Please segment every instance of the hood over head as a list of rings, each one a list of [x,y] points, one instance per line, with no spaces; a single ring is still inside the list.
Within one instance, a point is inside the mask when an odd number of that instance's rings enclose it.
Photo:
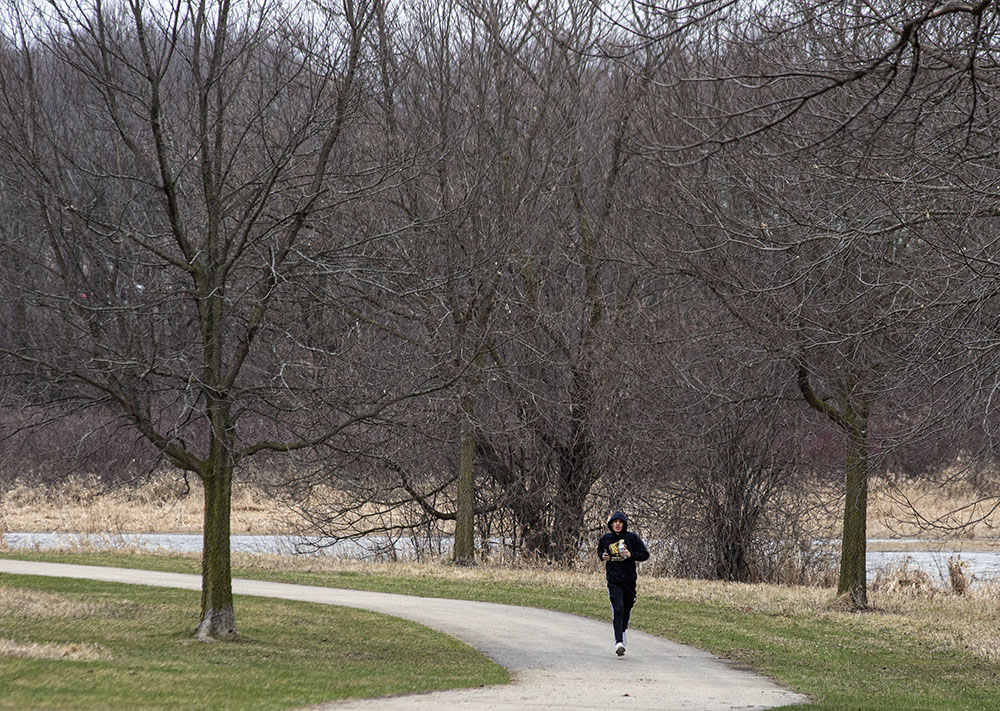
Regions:
[[[614,520],[620,520],[624,523],[622,531],[623,533],[627,530],[628,526],[628,521],[627,517],[624,513],[620,511],[615,511],[609,518],[607,522],[607,526],[609,530],[613,530],[611,525]]]

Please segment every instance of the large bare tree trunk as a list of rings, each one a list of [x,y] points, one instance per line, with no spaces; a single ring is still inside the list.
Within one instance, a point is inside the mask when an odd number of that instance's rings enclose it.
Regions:
[[[800,363],[798,370],[798,382],[799,388],[809,405],[826,416],[846,433],[848,440],[848,446],[845,476],[845,498],[840,569],[838,587],[838,597],[845,597],[852,607],[862,609],[867,608],[867,578],[866,574],[868,461],[867,448],[868,405],[864,403],[858,408],[852,403],[850,394],[843,395],[844,410],[836,409],[826,401],[817,396],[811,385],[808,368]]]
[[[564,564],[572,564],[578,557],[585,527],[584,517],[586,509],[586,499],[593,484],[593,478],[590,472],[576,465],[571,472],[560,472],[561,482],[554,504],[555,508],[552,537],[552,559]]]
[[[867,586],[866,563],[867,532],[866,528],[868,483],[867,426],[866,412],[856,413],[848,407],[844,417],[848,438],[848,451],[846,467],[846,497],[844,511],[840,570],[837,596],[848,595],[853,608],[867,608]]]
[[[223,466],[220,471],[212,471],[204,480],[204,510],[202,574],[201,619],[196,632],[197,638],[204,641],[232,639],[237,636],[231,582],[230,523],[230,509],[232,468]]]
[[[475,524],[475,490],[474,473],[476,438],[472,417],[475,403],[474,398],[471,394],[466,394],[461,399],[462,431],[460,449],[454,550],[453,554],[455,562],[461,565],[472,565],[475,561],[474,532]]]
[[[237,636],[232,592],[230,535],[231,531],[231,501],[233,470],[233,429],[228,408],[225,402],[217,401],[211,405],[210,463],[203,473],[204,495],[201,619],[196,632],[197,638],[204,641],[233,639]]]

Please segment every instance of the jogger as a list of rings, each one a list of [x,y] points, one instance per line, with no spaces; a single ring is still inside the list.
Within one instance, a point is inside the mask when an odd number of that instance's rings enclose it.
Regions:
[[[598,557],[605,562],[607,583],[613,616],[613,625],[615,640],[615,652],[619,657],[625,654],[625,632],[628,628],[632,608],[636,599],[637,563],[649,559],[649,553],[645,545],[637,535],[627,530],[628,520],[624,513],[617,511],[608,520],[609,532],[602,536],[598,544]]]

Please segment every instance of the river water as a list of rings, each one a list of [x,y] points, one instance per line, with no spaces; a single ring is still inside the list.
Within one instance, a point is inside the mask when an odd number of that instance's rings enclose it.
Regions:
[[[80,548],[106,550],[134,548],[147,551],[200,552],[202,547],[201,534],[104,534],[26,533],[9,532],[0,535],[0,546],[13,550],[36,549]],[[415,557],[413,547],[405,538],[392,542],[382,537],[363,540],[320,540],[291,535],[232,535],[230,548],[235,552],[268,554],[323,556],[361,559],[394,546],[396,558],[407,559]],[[915,550],[899,551],[869,550],[867,556],[868,575],[870,580],[881,570],[902,565],[907,560],[909,565],[927,571],[940,585],[948,582],[948,558],[959,557],[967,564],[966,574],[976,581],[1000,580],[1000,551]],[[440,554],[446,555],[450,552],[451,540],[443,539],[438,546]]]
[[[79,533],[32,533],[8,532],[0,535],[0,543],[10,549],[41,549],[79,548],[103,550],[126,549],[175,552],[201,552],[203,540],[201,534],[174,534],[152,533],[135,534]],[[345,558],[362,558],[394,545],[399,556],[404,558],[412,555],[412,547],[404,540],[392,543],[386,538],[374,538],[358,541],[307,538],[293,535],[231,535],[230,545],[232,552],[289,555],[315,555]]]
[[[974,582],[1000,580],[1000,551],[932,551],[910,550],[908,551],[867,551],[867,567],[870,581],[878,571],[900,566],[909,561],[909,565],[926,571],[939,583],[947,583],[949,579],[948,564],[949,558],[958,558],[967,564],[966,575]]]

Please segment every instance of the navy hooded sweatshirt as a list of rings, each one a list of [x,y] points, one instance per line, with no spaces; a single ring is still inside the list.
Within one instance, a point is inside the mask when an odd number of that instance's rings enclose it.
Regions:
[[[627,529],[628,520],[624,513],[617,511],[608,520],[607,524],[609,531],[599,539],[597,554],[600,560],[606,551],[612,558],[605,562],[607,583],[611,584],[630,583],[637,580],[636,563],[649,559],[649,553],[646,547],[639,537]],[[611,528],[611,524],[616,519],[621,520],[624,525],[621,534],[615,534]],[[627,558],[623,558],[618,552],[619,548],[623,543],[631,555]]]

